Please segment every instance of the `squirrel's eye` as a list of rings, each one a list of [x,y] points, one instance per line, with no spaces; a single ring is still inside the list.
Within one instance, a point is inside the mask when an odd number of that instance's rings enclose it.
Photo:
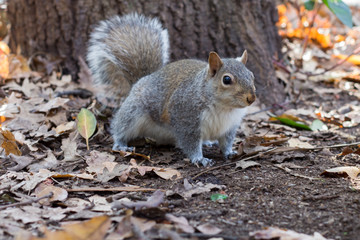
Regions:
[[[228,85],[232,83],[232,80],[230,76],[225,75],[223,78],[223,83],[226,85]]]

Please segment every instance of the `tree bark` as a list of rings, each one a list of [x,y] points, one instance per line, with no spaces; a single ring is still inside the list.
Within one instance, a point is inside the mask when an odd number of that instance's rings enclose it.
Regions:
[[[78,56],[85,56],[88,36],[96,23],[101,20],[117,14],[121,15],[132,12],[136,12],[158,17],[169,31],[171,46],[171,60],[186,58],[196,58],[206,60],[210,51],[215,51],[222,57],[236,57],[241,55],[244,49],[248,49],[249,59],[247,66],[254,72],[256,78],[257,94],[261,101],[268,104],[282,102],[285,96],[282,86],[276,78],[271,57],[280,55],[280,41],[275,24],[277,17],[277,12],[273,0],[231,0],[227,1],[213,0],[186,0],[182,1],[158,0],[60,0],[53,1],[33,0],[10,0],[8,4],[8,17],[11,23],[11,37],[10,46],[13,51],[20,45],[23,55],[28,56],[38,52],[46,52],[63,59],[63,66],[75,77],[79,69]]]

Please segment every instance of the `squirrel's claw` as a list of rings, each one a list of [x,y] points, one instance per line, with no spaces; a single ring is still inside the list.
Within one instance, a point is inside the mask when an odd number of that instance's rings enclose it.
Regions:
[[[116,143],[114,143],[112,150],[117,151],[133,152],[135,148],[133,147],[128,147],[127,145]]]
[[[238,153],[235,151],[231,151],[229,152],[225,154],[224,153],[224,158],[227,159],[232,159],[236,157],[237,155],[238,157]]]
[[[216,162],[212,159],[207,158],[203,157],[202,158],[192,159],[191,162],[196,165],[198,166],[200,164],[204,166],[205,167],[209,167],[214,165],[215,163]]]

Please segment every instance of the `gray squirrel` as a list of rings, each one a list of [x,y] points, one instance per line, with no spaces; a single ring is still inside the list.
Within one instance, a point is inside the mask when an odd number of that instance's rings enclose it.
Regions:
[[[221,59],[216,52],[209,52],[208,62],[190,59],[177,61],[167,64],[169,57],[169,40],[168,33],[157,19],[137,14],[131,14],[123,16],[116,16],[100,22],[90,36],[87,58],[88,63],[93,75],[94,83],[107,89],[109,96],[127,96],[113,117],[111,124],[111,131],[114,141],[113,150],[133,151],[133,148],[128,146],[128,141],[142,137],[149,137],[155,139],[158,144],[173,144],[180,148],[193,164],[207,166],[213,165],[214,161],[203,156],[202,149],[203,142],[217,140],[221,151],[225,158],[233,157],[236,153],[231,149],[237,129],[246,113],[246,107],[253,103],[256,99],[253,73],[246,68],[247,54],[246,49],[241,57],[235,58]]]

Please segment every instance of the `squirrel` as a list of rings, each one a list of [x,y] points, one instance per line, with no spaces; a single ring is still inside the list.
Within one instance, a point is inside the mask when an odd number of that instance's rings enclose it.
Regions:
[[[113,150],[133,151],[133,147],[128,146],[128,141],[143,137],[149,137],[155,139],[157,144],[173,144],[180,148],[193,164],[207,166],[214,165],[214,160],[203,157],[202,146],[204,142],[217,140],[221,151],[225,158],[233,157],[237,153],[231,149],[237,129],[246,113],[246,107],[252,104],[256,99],[253,73],[245,67],[248,57],[246,49],[241,57],[221,59],[216,52],[210,52],[208,62],[191,59],[181,60],[169,63],[169,38],[168,33],[157,18],[150,18],[135,13],[122,16],[116,16],[100,22],[94,29],[90,36],[87,57],[94,83],[106,87],[110,96],[127,96],[113,117],[110,128],[114,141]]]

